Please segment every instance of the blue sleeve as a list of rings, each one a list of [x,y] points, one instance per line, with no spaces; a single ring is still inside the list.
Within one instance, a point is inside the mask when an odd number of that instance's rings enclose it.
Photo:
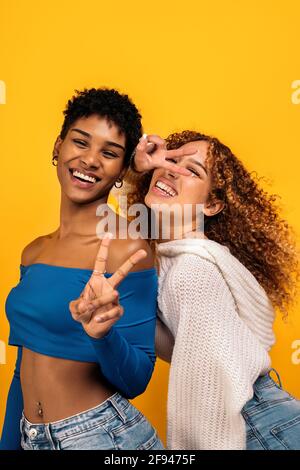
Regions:
[[[155,363],[155,338],[156,316],[157,284],[157,275],[154,269],[149,272],[145,271],[139,276],[139,272],[131,273],[131,277],[126,278],[119,286],[120,302],[124,309],[124,313],[120,320],[114,325],[106,336],[100,339],[89,337],[92,344],[103,375],[124,397],[132,399],[145,391],[153,372]]]
[[[20,422],[23,409],[23,399],[20,381],[20,367],[22,355],[22,347],[18,347],[18,352],[15,369],[8,395],[4,422],[0,444],[0,450],[22,450],[21,445]]]

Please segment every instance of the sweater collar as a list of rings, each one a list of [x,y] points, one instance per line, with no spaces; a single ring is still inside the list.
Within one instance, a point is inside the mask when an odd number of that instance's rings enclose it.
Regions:
[[[172,256],[183,253],[189,253],[201,251],[205,248],[211,247],[213,249],[224,250],[228,253],[230,253],[229,248],[214,241],[206,238],[193,236],[188,238],[172,240],[171,241],[159,243],[157,249],[160,255],[168,256]]]

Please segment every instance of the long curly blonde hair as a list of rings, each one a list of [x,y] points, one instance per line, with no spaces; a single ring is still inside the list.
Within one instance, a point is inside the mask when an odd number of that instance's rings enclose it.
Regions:
[[[220,142],[217,138],[194,131],[187,130],[182,132],[169,135],[166,140],[168,149],[176,149],[189,142],[196,141],[208,141],[208,146],[206,163],[210,171],[212,184],[209,196],[209,203],[217,199],[224,202],[224,207],[222,211],[211,217],[205,217],[204,222],[205,235],[210,239],[228,247],[231,253],[250,271],[265,290],[275,308],[282,312],[283,318],[287,317],[289,308],[295,299],[299,277],[299,253],[296,248],[295,235],[288,223],[280,215],[280,209],[277,195],[269,194],[258,185],[260,180],[255,173],[250,173],[228,147]],[[142,177],[131,177],[132,189],[128,196],[130,203],[143,202],[148,190],[152,175],[152,172]]]

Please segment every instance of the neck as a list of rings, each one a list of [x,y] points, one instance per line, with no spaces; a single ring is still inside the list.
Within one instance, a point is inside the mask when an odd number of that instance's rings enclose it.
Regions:
[[[162,220],[160,216],[160,219],[156,218],[155,223],[158,223],[157,230],[157,236],[156,240],[158,244],[171,241],[188,238],[200,238],[204,239],[208,238],[204,235],[204,230],[200,228],[197,220],[193,220],[190,224],[184,224],[176,226],[172,222],[167,225],[165,220],[162,224]]]
[[[178,238],[179,237],[162,238],[158,238],[156,241],[158,244],[172,241],[176,240],[189,239],[208,239],[203,232],[197,231],[187,231],[189,232],[185,232],[182,237]]]
[[[59,239],[72,235],[88,236],[89,235],[96,235],[96,226],[100,219],[96,214],[97,207],[102,204],[107,204],[107,196],[88,203],[84,203],[82,204],[73,202],[62,194],[60,208],[60,224],[57,235]]]

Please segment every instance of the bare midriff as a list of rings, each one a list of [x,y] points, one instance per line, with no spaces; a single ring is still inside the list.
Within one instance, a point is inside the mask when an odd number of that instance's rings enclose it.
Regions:
[[[37,353],[23,347],[21,370],[21,382],[24,404],[24,415],[31,423],[47,423],[64,419],[99,405],[115,393],[115,391],[106,381],[101,374],[100,367],[97,363],[82,362],[57,358],[44,355]]]

